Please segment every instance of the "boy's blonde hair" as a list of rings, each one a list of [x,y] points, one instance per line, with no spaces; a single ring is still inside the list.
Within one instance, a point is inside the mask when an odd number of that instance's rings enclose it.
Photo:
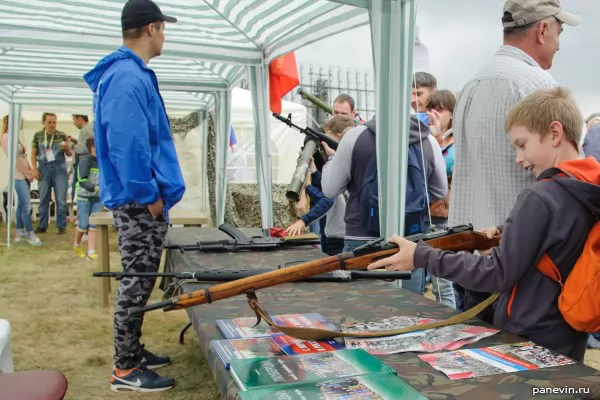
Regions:
[[[564,130],[565,138],[577,148],[582,134],[584,119],[577,105],[568,89],[561,87],[547,89],[539,89],[533,92],[520,101],[511,109],[506,118],[505,123],[505,129],[508,133],[514,126],[523,126],[530,132],[539,134],[542,140],[550,130],[550,124],[555,121],[560,122]]]
[[[326,122],[323,128],[325,132],[330,132],[337,135],[342,135],[348,128],[352,128],[356,126],[356,124],[352,118],[348,116],[344,115],[337,115],[333,117],[333,118]]]

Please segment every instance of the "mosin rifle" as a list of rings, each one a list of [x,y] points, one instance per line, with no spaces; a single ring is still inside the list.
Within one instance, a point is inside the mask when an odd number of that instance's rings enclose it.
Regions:
[[[138,272],[129,273],[123,272],[94,272],[93,277],[109,277],[118,280],[129,277],[158,278],[160,277],[171,278],[175,281],[164,290],[163,298],[168,298],[174,295],[177,288],[185,281],[185,283],[196,282],[229,282],[283,269],[288,267],[279,266],[275,269],[226,269],[212,268],[190,271],[166,273]],[[411,272],[399,271],[390,272],[386,271],[344,271],[338,270],[317,275],[306,277],[295,282],[328,282],[341,283],[352,282],[360,280],[381,280],[385,281],[406,280],[411,280]]]
[[[213,302],[245,293],[250,306],[256,314],[259,323],[261,319],[288,335],[299,339],[310,340],[347,336],[362,337],[380,337],[433,328],[463,322],[474,317],[496,300],[499,294],[495,294],[477,306],[463,313],[446,320],[397,330],[378,332],[347,333],[316,329],[290,327],[282,329],[271,320],[258,301],[255,291],[261,289],[278,285],[337,270],[364,270],[371,263],[394,254],[398,251],[397,245],[378,239],[351,251],[285,268],[230,282],[215,285],[210,287],[179,295],[167,300],[141,307],[133,307],[127,310],[130,315],[140,314],[153,310],[162,309],[166,311],[176,310]],[[486,234],[474,231],[472,225],[461,225],[442,231],[409,236],[405,239],[417,242],[423,240],[433,247],[451,251],[465,251],[486,250],[499,245],[501,235],[489,240]]]
[[[265,236],[250,237],[245,234],[234,226],[228,223],[224,223],[217,228],[232,238],[232,240],[208,241],[198,242],[193,245],[169,245],[165,246],[166,249],[179,250],[183,253],[187,251],[212,252],[228,252],[251,251],[267,251],[287,247],[310,245],[318,245],[320,242],[318,235],[314,234],[309,234],[297,236],[288,236],[281,238],[276,238]]]

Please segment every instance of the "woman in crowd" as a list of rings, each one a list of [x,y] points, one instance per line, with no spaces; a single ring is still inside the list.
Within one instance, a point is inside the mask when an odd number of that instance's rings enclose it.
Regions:
[[[16,227],[16,242],[27,242],[32,245],[37,246],[42,245],[41,241],[35,233],[32,226],[31,219],[30,183],[33,179],[31,167],[23,145],[19,139],[17,154],[15,176],[15,190],[17,194]],[[9,152],[8,143],[9,129],[9,115],[3,116],[1,145],[8,158]],[[23,120],[21,120],[21,130],[23,127]]]
[[[429,97],[427,105],[427,111],[429,115],[430,129],[432,134],[439,143],[446,165],[446,169],[448,180],[448,193],[446,197],[431,204],[430,208],[432,223],[437,229],[442,229],[447,228],[450,193],[455,154],[455,150],[452,127],[453,112],[456,104],[456,98],[453,93],[447,90],[438,90]],[[452,282],[442,278],[432,277],[431,279],[433,292],[435,296],[442,303],[457,309],[461,307],[461,299],[459,294],[454,289]]]
[[[453,113],[456,102],[456,99],[453,93],[447,90],[439,90],[429,98],[427,109],[430,116],[430,126],[431,132],[438,142],[442,151],[446,165],[446,170],[448,178],[448,195],[443,199],[435,202],[431,204],[432,223],[438,228],[445,228],[447,225],[450,194],[452,177],[455,155],[455,150],[452,126]]]

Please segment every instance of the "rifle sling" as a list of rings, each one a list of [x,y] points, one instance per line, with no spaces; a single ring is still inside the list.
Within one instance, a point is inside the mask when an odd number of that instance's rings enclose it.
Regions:
[[[322,340],[340,337],[350,337],[373,338],[397,335],[411,332],[431,329],[458,324],[474,318],[499,297],[498,293],[493,294],[485,300],[473,308],[444,320],[436,322],[390,330],[370,332],[357,332],[353,333],[314,328],[306,328],[286,326],[282,326],[274,323],[268,313],[263,309],[255,295],[254,290],[246,291],[249,304],[257,316],[257,325],[262,319],[269,325],[277,329],[287,335],[302,340]]]

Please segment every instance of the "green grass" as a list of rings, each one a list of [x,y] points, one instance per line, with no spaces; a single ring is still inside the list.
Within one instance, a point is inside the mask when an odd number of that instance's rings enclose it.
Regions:
[[[117,282],[113,281],[109,308],[98,307],[97,278],[92,278],[92,272],[97,270],[97,263],[77,258],[72,248],[74,227],[70,224],[67,235],[58,236],[53,225],[48,233],[40,235],[44,245],[38,248],[14,242],[9,251],[5,245],[0,246],[0,318],[9,320],[12,326],[12,346],[15,371],[39,369],[56,369],[64,373],[69,381],[69,387],[66,399],[82,400],[129,399],[143,398],[147,399],[210,400],[220,398],[211,373],[205,361],[204,355],[192,330],[187,331],[185,345],[179,345],[178,332],[188,321],[185,312],[169,313],[150,313],[145,317],[143,341],[152,352],[171,355],[173,365],[160,369],[158,373],[176,378],[176,387],[169,391],[155,394],[139,394],[115,393],[109,390],[109,379],[113,363],[113,305]],[[119,256],[116,244],[116,236],[111,231],[111,270],[120,270]],[[156,286],[150,302],[159,301],[162,293]],[[0,227],[0,243],[6,243],[6,225]]]

